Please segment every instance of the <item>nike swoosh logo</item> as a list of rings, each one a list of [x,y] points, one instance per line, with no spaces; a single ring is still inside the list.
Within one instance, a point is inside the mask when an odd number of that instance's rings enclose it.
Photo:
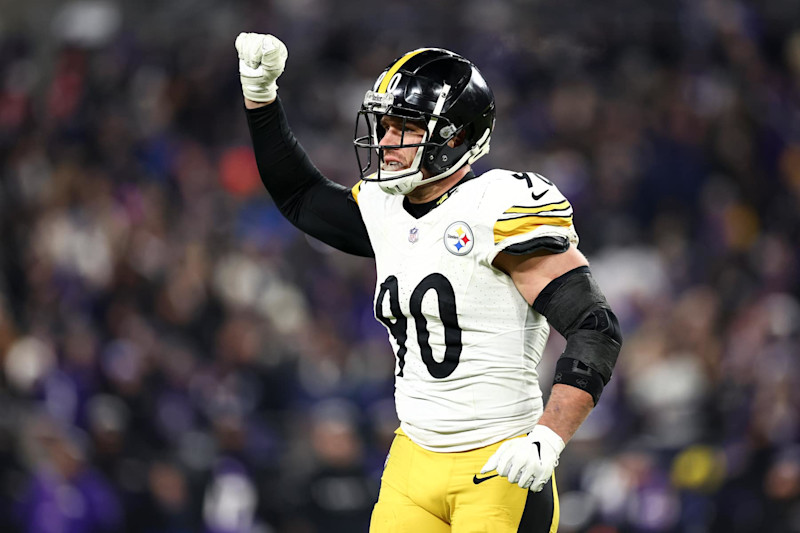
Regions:
[[[534,200],[538,200],[544,196],[547,192],[548,191],[545,191],[538,195],[532,193],[532,197]]]
[[[487,476],[482,478],[478,478],[476,474],[473,477],[473,483],[477,485],[485,481],[498,476],[500,474],[495,474],[493,475]]]

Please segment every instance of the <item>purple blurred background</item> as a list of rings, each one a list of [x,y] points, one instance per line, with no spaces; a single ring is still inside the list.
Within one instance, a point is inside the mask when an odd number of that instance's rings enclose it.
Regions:
[[[426,1],[242,0],[108,1],[0,0],[0,531],[14,533],[296,533],[365,531],[394,428],[392,357],[384,330],[372,320],[373,263],[345,256],[302,235],[282,219],[258,180],[245,122],[233,41],[240,31],[274,32],[291,52],[280,92],[296,134],[324,174],[346,186],[355,183],[357,170],[351,142],[358,103],[377,75],[395,56],[421,46],[445,46],[474,60],[489,81],[499,105],[491,152],[476,167],[539,171],[554,181],[573,203],[582,248],[622,323],[626,341],[614,376],[600,404],[567,448],[558,471],[562,532],[800,532],[800,3],[795,0]],[[549,377],[564,340],[553,334],[540,372]]]

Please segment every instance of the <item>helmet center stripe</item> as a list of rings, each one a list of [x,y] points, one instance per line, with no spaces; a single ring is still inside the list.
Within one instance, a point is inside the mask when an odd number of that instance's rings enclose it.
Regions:
[[[402,57],[388,70],[376,92],[379,93],[385,93],[392,78],[407,61],[416,55],[430,49],[428,48],[421,48],[416,50],[415,50],[408,53]]]

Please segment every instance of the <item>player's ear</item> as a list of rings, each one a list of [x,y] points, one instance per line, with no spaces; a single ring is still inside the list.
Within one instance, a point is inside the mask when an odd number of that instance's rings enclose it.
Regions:
[[[467,133],[463,129],[457,133],[448,143],[449,147],[453,148],[462,144],[463,143]]]

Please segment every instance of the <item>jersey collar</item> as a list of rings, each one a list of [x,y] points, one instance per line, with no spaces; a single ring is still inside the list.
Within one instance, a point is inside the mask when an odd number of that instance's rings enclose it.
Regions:
[[[471,169],[466,175],[448,190],[438,197],[425,203],[417,204],[411,203],[407,196],[403,200],[403,207],[410,215],[416,219],[419,219],[447,200],[455,190],[458,187],[467,181],[475,178],[476,176]]]

